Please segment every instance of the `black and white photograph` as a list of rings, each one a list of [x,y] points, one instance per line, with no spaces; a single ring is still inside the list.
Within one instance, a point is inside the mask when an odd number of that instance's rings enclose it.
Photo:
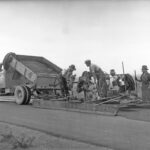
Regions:
[[[150,50],[150,0],[0,0],[0,150],[150,150]]]

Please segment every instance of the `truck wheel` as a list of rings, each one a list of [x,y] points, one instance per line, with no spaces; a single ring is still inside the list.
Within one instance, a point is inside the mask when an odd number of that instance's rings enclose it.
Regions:
[[[29,87],[28,86],[24,86],[26,93],[26,97],[25,104],[28,105],[30,101],[31,97],[31,91]]]
[[[17,86],[15,89],[15,91],[16,103],[20,105],[25,104],[27,95],[26,92],[25,87],[21,86]]]

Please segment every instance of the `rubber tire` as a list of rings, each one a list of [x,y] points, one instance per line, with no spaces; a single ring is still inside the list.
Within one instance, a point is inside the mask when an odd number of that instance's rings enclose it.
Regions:
[[[27,96],[27,94],[24,86],[18,86],[15,88],[15,92],[16,102],[18,105],[21,105],[25,104]],[[21,95],[22,96],[19,95],[20,93]]]
[[[29,87],[28,86],[24,86],[26,93],[26,97],[25,104],[28,105],[30,101],[31,97],[31,91]]]

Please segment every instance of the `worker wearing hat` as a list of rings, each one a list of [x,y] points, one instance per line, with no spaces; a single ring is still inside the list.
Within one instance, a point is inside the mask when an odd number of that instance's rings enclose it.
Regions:
[[[146,102],[150,102],[150,73],[148,71],[148,67],[145,65],[143,65],[142,68],[142,74],[140,78],[141,79],[137,79],[137,77],[135,77],[135,80],[141,82],[142,82],[142,100]]]
[[[85,59],[85,63],[88,68],[89,66],[89,70],[91,74],[94,79],[94,83],[96,84],[99,96],[102,97],[106,97],[107,95],[107,85],[105,75],[103,71],[100,67],[95,64],[91,63],[91,60],[87,59],[86,61]]]
[[[3,63],[0,63],[0,73],[2,71]]]
[[[109,89],[113,91],[114,94],[118,92],[119,91],[118,80],[118,75],[116,75],[116,73],[114,69],[111,69],[110,72],[110,78]]]
[[[69,92],[70,88],[69,90],[70,83],[72,83],[72,77],[75,77],[75,75],[73,75],[73,71],[77,70],[76,69],[75,64],[74,66],[73,64],[69,66],[68,69],[62,71],[60,77],[60,83],[62,94],[66,96],[70,93]]]
[[[73,74],[73,71],[77,70],[76,69],[75,65],[71,64],[73,65],[70,65],[68,69],[65,71],[63,75],[66,79],[66,80],[70,80],[70,78]]]

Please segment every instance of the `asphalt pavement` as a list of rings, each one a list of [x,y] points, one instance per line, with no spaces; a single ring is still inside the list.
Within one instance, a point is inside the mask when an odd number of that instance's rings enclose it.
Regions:
[[[108,147],[117,150],[150,150],[150,122],[146,121],[141,121],[140,119],[136,120],[132,120],[136,114],[136,110],[131,118],[127,116],[129,116],[129,112],[124,110],[127,114],[123,116],[123,111],[118,112],[121,116],[114,117],[112,116],[106,116],[89,114],[70,112],[59,110],[53,110],[34,108],[30,105],[31,106],[21,106],[14,103],[8,102],[0,102],[0,121],[27,127],[45,132],[53,135],[71,139],[88,143],[100,146]],[[150,113],[147,108],[147,118],[148,116],[148,111],[150,115]]]

